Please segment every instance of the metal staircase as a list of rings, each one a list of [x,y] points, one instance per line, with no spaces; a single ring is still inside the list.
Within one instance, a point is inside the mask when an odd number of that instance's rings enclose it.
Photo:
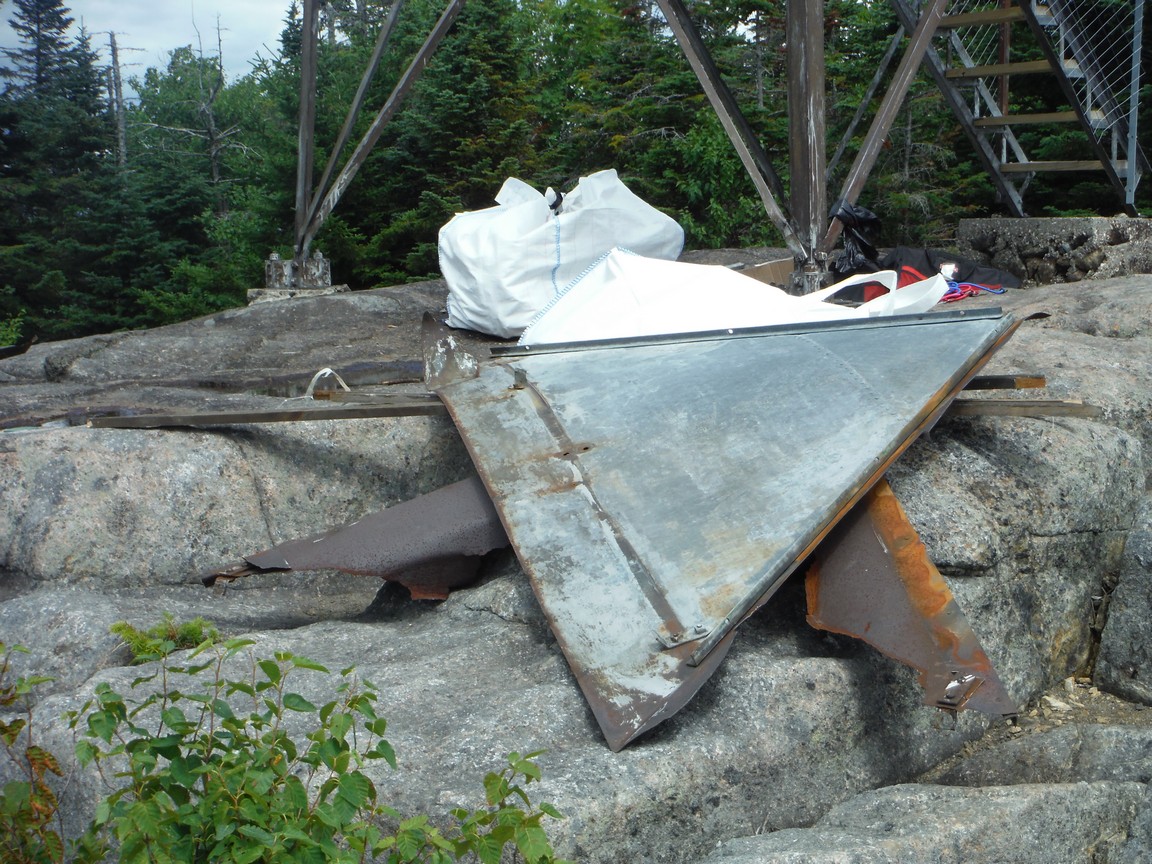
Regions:
[[[1127,213],[1136,216],[1135,192],[1148,163],[1138,147],[1136,133],[1144,0],[991,0],[955,0],[945,11],[924,61],[1004,201],[1015,215],[1024,216],[1023,196],[1035,176],[1041,172],[1098,172],[1116,190]],[[1043,161],[1030,159],[1016,132],[1025,127],[1032,132],[1076,127],[1084,136],[1083,157]],[[1018,76],[1044,76],[1063,105],[1043,112],[1020,107],[1010,82]],[[891,0],[903,27],[911,31],[920,15],[920,5],[904,0]]]

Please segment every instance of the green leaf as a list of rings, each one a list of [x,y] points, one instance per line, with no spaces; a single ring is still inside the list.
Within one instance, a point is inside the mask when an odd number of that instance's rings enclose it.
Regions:
[[[171,760],[176,758],[180,755],[183,742],[183,735],[179,734],[173,734],[165,736],[158,737],[151,740],[149,746],[152,751],[165,758]]]
[[[197,782],[202,761],[199,757],[193,754],[188,756],[181,756],[171,759],[169,766],[173,779],[178,783],[186,787],[191,787]]]
[[[279,683],[282,677],[282,673],[279,664],[272,660],[259,660],[257,664],[271,683]]]
[[[300,712],[308,712],[317,711],[316,706],[300,695],[296,693],[285,693],[283,699],[284,708]]]
[[[318,716],[322,724],[326,724],[337,707],[337,702],[331,701],[320,707]]]
[[[293,667],[317,671],[325,673],[329,673],[329,669],[318,663],[302,656],[293,655],[290,661]]]
[[[397,770],[397,762],[393,748],[388,741],[381,739],[374,747],[365,754],[368,758],[383,758],[393,770]]]
[[[484,786],[488,805],[495,805],[506,798],[509,793],[509,787],[506,779],[503,775],[490,772],[484,777]]]
[[[342,740],[346,738],[348,731],[353,727],[353,719],[349,714],[337,714],[330,719],[329,726],[329,734]]]
[[[356,809],[362,808],[375,794],[375,788],[369,779],[359,771],[340,776],[338,783],[337,797],[342,799]]]
[[[552,855],[552,849],[545,832],[538,824],[524,824],[516,828],[515,835],[515,845],[528,864],[533,864]]]
[[[186,716],[182,710],[176,706],[170,706],[161,711],[161,717],[162,721],[167,727],[178,731],[186,728],[189,724]]]
[[[293,811],[304,811],[308,806],[308,798],[307,791],[299,777],[289,776],[285,781],[281,791],[282,799],[286,807]]]
[[[253,698],[257,692],[256,688],[247,682],[239,681],[229,681],[226,692],[229,696],[238,692]]]
[[[426,846],[423,828],[423,823],[417,824],[412,824],[412,820],[408,820],[396,834],[396,847],[401,856],[403,861],[415,861]]]
[[[92,743],[86,740],[79,740],[76,744],[74,750],[77,760],[82,766],[86,766],[92,763],[97,757],[100,752]]]
[[[318,795],[318,799],[322,801],[327,799],[338,786],[338,780],[334,777],[329,777],[321,786]]]
[[[500,864],[504,843],[499,841],[490,834],[477,837],[473,842],[473,851],[483,864]]]
[[[108,823],[111,815],[111,804],[110,799],[104,799],[97,804],[96,810],[93,819],[93,823],[97,826],[102,826]]]
[[[275,836],[270,832],[258,826],[252,825],[241,825],[236,832],[250,839],[257,840],[262,846],[271,846],[275,841]]]
[[[342,740],[331,738],[325,738],[316,749],[317,754],[320,760],[325,766],[331,770],[335,770],[337,757],[343,752],[347,750],[347,745]]]
[[[90,734],[101,739],[106,743],[110,743],[112,737],[119,725],[119,719],[112,711],[96,711],[88,715],[88,726]]]

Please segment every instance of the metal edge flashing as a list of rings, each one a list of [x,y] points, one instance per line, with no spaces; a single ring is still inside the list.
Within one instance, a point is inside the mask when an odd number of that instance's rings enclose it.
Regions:
[[[1004,317],[1005,313],[999,306],[985,309],[940,311],[909,315],[887,316],[854,320],[824,321],[644,336],[533,345],[497,345],[490,349],[492,359],[581,351],[636,347],[780,335],[799,335],[836,330],[856,330],[930,324],[940,324],[958,320],[980,320]]]

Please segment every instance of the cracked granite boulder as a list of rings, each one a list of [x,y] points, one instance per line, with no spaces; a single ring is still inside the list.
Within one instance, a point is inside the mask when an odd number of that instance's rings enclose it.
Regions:
[[[921,704],[913,673],[853,640],[812,631],[804,622],[804,595],[796,579],[741,629],[722,668],[685,710],[619,754],[609,752],[513,556],[494,553],[481,583],[438,604],[409,602],[373,579],[327,574],[258,576],[219,590],[188,583],[199,571],[284,539],[314,532],[459,478],[470,469],[465,451],[447,420],[399,419],[146,432],[30,425],[0,433],[0,638],[29,645],[19,670],[57,676],[35,709],[46,725],[41,742],[66,757],[73,745],[61,714],[81,706],[101,680],[125,690],[144,670],[132,667],[106,628],[120,618],[145,627],[170,610],[178,619],[203,615],[229,636],[248,634],[261,656],[291,650],[337,669],[353,664],[377,685],[401,766],[373,776],[401,811],[438,811],[478,801],[481,777],[510,751],[544,750],[539,795],[568,816],[551,831],[563,856],[589,861],[688,862],[703,860],[724,840],[813,825],[857,794],[910,781],[983,735],[990,721],[962,714],[956,723]],[[1028,322],[1004,351],[1024,337],[1025,350],[997,357],[995,371],[1044,372],[1052,398],[1080,395],[1105,407],[1105,422],[1060,418],[947,419],[896,463],[891,481],[1014,696],[1022,702],[1091,663],[1102,589],[1115,583],[1128,530],[1146,488],[1148,376],[1130,365],[1149,362],[1143,331],[1120,324],[1116,336],[1086,334],[1086,317],[1124,312],[1105,302],[1111,286],[1079,284],[1076,292],[1097,292],[1097,306],[1077,311],[1081,353],[1066,351],[1066,331],[1050,322]],[[123,334],[101,345],[40,347],[41,355],[0,362],[0,404],[6,417],[32,397],[43,420],[84,402],[141,393],[186,407],[222,399],[253,407],[280,401],[266,395],[185,386],[200,333],[229,331],[213,381],[242,376],[240,347],[247,344],[253,368],[291,370],[306,378],[324,354],[379,360],[389,333],[419,319],[411,309],[389,319],[391,305],[362,299],[359,315],[375,314],[368,327],[334,304],[330,330],[325,305],[348,302],[337,295],[310,300],[289,336],[269,339],[270,312],[240,309],[210,327],[201,320],[167,333]],[[1123,784],[1092,791],[1077,811],[1071,794],[1024,797],[1018,807],[1083,824],[1112,807],[1118,832],[1142,793]],[[99,777],[70,765],[65,826],[78,831],[106,788]],[[1152,305],[1152,287],[1125,285],[1129,315],[1139,317]],[[1072,304],[1066,293],[1033,290],[1009,300]],[[301,681],[303,695],[322,697],[327,683],[320,677]],[[418,356],[392,347],[389,362]],[[957,797],[956,806],[975,807],[976,797]],[[127,380],[145,367],[149,382]]]

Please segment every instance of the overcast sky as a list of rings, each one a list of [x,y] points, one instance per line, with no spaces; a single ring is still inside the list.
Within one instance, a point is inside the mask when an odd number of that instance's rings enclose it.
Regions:
[[[181,46],[202,43],[206,54],[215,53],[217,20],[219,22],[223,58],[228,79],[232,80],[250,71],[249,61],[258,53],[268,56],[278,48],[278,38],[291,0],[71,0],[63,0],[77,26],[82,22],[92,36],[92,45],[108,61],[108,31],[115,31],[124,78],[141,75],[148,66],[165,67],[170,51]],[[16,9],[11,0],[0,0],[0,46],[11,47],[17,41],[8,23]]]

